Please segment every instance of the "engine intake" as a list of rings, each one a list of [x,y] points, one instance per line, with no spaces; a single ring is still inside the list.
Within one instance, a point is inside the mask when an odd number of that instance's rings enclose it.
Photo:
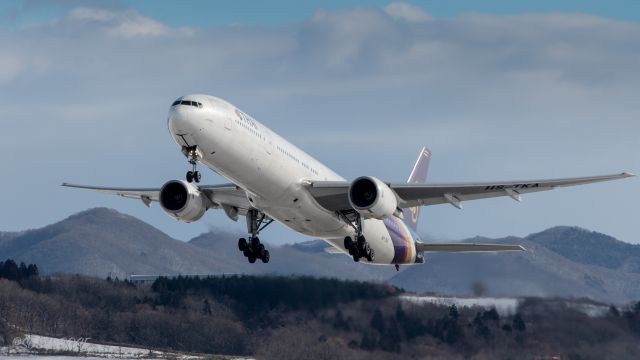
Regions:
[[[160,191],[159,196],[160,204],[164,211],[176,219],[189,223],[200,219],[204,214],[207,209],[205,200],[202,194],[197,187],[190,183],[180,180],[171,180],[164,184]]]
[[[374,177],[365,176],[356,179],[351,184],[349,190],[349,200],[352,207],[361,214],[367,217],[382,219],[386,218],[394,214],[397,208],[397,199],[394,192],[386,184]]]

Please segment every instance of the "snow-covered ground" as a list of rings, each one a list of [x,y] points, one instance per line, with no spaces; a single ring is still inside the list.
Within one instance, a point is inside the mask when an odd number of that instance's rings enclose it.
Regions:
[[[12,346],[0,348],[0,359],[23,359],[26,357],[32,358],[56,360],[67,359],[78,359],[80,355],[84,359],[100,359],[107,358],[130,359],[145,359],[149,358],[158,359],[176,359],[185,360],[209,358],[215,358],[215,356],[208,355],[204,356],[191,355],[174,352],[168,352],[139,348],[89,343],[90,339],[82,338],[65,338],[61,339],[36,335],[26,335],[22,337],[14,339]],[[43,354],[52,354],[58,353],[78,355],[71,357],[51,356],[43,356]],[[240,360],[246,358],[236,358],[225,356],[220,358],[229,359],[236,359]]]
[[[0,359],[5,360],[30,360],[34,359],[43,360],[104,360],[104,358],[95,357],[73,356],[54,356],[32,355],[27,354],[23,355],[11,355],[7,356],[3,355],[0,355]]]
[[[431,304],[450,306],[455,304],[458,308],[469,307],[478,307],[487,309],[494,308],[501,315],[510,315],[516,313],[519,303],[519,299],[515,298],[493,298],[489,297],[475,298],[449,297],[426,296],[408,295],[399,296],[401,300],[416,304],[433,303]]]
[[[477,307],[487,309],[495,308],[498,313],[502,316],[515,314],[523,299],[515,298],[471,297],[467,298],[463,297],[423,296],[417,295],[401,295],[400,299],[407,302],[415,304],[421,304],[428,303],[447,306],[455,305],[460,308]],[[578,311],[590,317],[600,317],[606,315],[610,310],[608,305],[580,301],[557,299],[549,299],[544,302],[545,306],[551,306],[564,307]]]

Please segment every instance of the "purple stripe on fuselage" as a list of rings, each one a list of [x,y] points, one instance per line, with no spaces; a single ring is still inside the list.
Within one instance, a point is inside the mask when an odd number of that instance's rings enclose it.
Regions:
[[[393,217],[391,217],[384,220],[384,223],[390,236],[394,249],[394,257],[391,263],[405,263],[409,254],[409,246],[413,246],[413,240],[414,236],[407,227],[402,224],[400,219]]]

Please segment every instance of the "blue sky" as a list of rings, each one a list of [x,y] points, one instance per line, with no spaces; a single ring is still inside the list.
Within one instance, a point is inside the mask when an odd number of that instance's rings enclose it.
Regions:
[[[0,3],[0,103],[4,138],[0,145],[0,162],[3,166],[2,195],[4,205],[0,210],[0,232],[41,227],[92,206],[108,206],[142,219],[184,241],[212,227],[243,231],[243,225],[231,223],[220,213],[212,212],[195,224],[173,222],[157,206],[147,210],[140,202],[58,187],[64,181],[113,186],[160,186],[166,180],[182,177],[187,164],[166,130],[166,114],[171,101],[186,93],[207,93],[227,99],[348,178],[371,175],[394,182],[405,179],[419,150],[424,144],[432,150],[430,181],[482,181],[591,175],[624,171],[640,172],[640,102],[636,101],[640,82],[640,15],[638,1],[430,1],[418,2],[180,1],[10,1]],[[431,206],[423,210],[420,231],[441,239],[458,239],[473,236],[525,235],[556,225],[575,225],[607,233],[629,242],[639,242],[636,204],[640,189],[637,179],[528,195],[520,205],[507,198],[465,203],[462,212],[449,206]],[[282,227],[274,227],[263,237],[277,243],[305,240]],[[204,176],[207,183],[226,182],[209,172]]]
[[[384,8],[390,1],[373,0],[369,1],[343,0],[308,1],[286,0],[277,1],[259,0],[201,0],[181,2],[175,1],[142,0],[104,1],[32,1],[8,0],[0,3],[0,10],[10,15],[5,18],[5,26],[15,27],[27,24],[49,21],[61,16],[74,7],[81,6],[95,6],[114,9],[132,9],[171,26],[203,27],[237,25],[252,26],[276,26],[303,21],[311,16],[320,8],[333,11],[357,7],[373,7]],[[433,0],[429,1],[408,1],[406,2],[427,11],[435,17],[450,17],[472,12],[505,15],[537,13],[565,12],[582,13],[618,19],[634,21],[640,20],[640,2],[633,0],[614,0],[610,1],[588,0],[546,0],[524,1],[502,0],[456,0],[448,1]]]

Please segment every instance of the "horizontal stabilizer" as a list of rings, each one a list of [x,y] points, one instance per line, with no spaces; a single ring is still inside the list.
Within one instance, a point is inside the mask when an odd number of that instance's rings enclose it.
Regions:
[[[419,252],[491,252],[514,251],[525,251],[525,248],[520,245],[492,244],[481,244],[459,243],[449,243],[451,244],[439,243],[428,244],[420,243],[416,243],[416,247]]]
[[[341,250],[333,246],[332,246],[325,248],[324,251],[329,254],[341,254],[345,253]]]

